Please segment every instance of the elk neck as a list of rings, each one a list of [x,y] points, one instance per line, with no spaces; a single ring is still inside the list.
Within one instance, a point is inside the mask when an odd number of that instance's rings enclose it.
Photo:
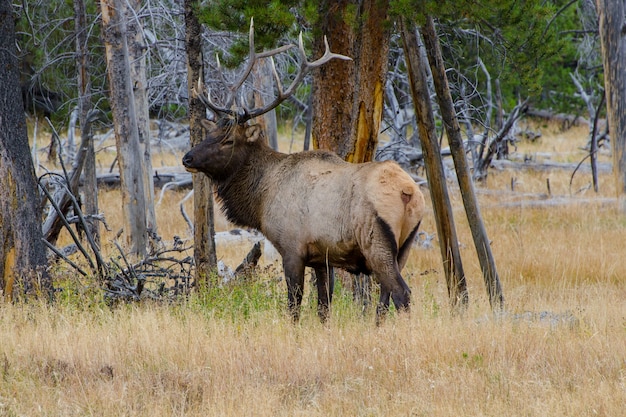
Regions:
[[[286,155],[275,151],[265,145],[253,146],[247,150],[247,155],[238,169],[234,170],[232,174],[217,184],[217,193],[222,203],[223,210],[227,218],[232,222],[238,225],[261,230],[263,210],[266,199],[273,194],[272,183],[276,184],[276,179],[268,178],[275,172],[275,168]]]

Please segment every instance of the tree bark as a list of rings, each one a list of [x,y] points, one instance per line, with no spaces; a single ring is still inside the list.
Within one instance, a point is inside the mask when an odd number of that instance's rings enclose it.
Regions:
[[[194,194],[194,253],[196,282],[205,282],[213,271],[216,271],[217,263],[215,243],[213,188],[208,178],[203,174],[192,174]],[[199,99],[192,93],[192,89],[198,85],[198,80],[202,80],[203,74],[202,43],[202,28],[194,12],[195,0],[185,0],[186,52],[187,56],[189,108],[190,134],[191,146],[194,146],[203,140],[203,131],[200,121],[206,117],[206,109]]]
[[[0,69],[0,136],[0,176],[3,180],[3,185],[0,189],[0,265],[0,289],[5,298],[10,300],[17,289],[21,287],[26,291],[37,289],[36,284],[41,285],[38,289],[49,296],[53,294],[52,282],[46,270],[47,262],[40,225],[40,214],[37,208],[38,193],[35,172],[29,149],[26,122],[23,110],[22,99],[19,81],[19,68],[17,58],[13,9],[11,0],[0,0]]]
[[[334,60],[321,67],[314,77],[313,92],[313,139],[314,147],[333,151],[349,162],[359,163],[373,160],[377,146],[383,111],[384,93],[389,45],[389,25],[387,19],[389,1],[372,0],[332,1],[324,0],[319,5],[320,22],[314,46],[316,57],[324,52],[323,35],[327,35],[332,51],[352,57],[354,62]],[[356,16],[349,15],[355,9]]]
[[[128,23],[128,47],[130,58],[130,74],[132,82],[138,131],[139,145],[142,158],[141,168],[144,187],[144,197],[146,217],[146,225],[151,235],[157,234],[157,222],[154,204],[154,188],[150,144],[150,128],[146,65],[146,55],[147,47],[141,23],[138,18],[141,11],[141,0],[130,0],[126,15]]]
[[[272,86],[274,83],[271,66],[268,59],[260,59],[252,69],[254,88],[254,108],[261,108],[265,106],[268,96],[270,101],[272,96],[266,94],[267,90],[273,91]],[[278,150],[277,124],[276,111],[277,110],[273,109],[257,119],[258,124],[262,127],[269,146],[273,149]]]
[[[428,17],[426,23],[421,30],[425,45],[440,109],[446,130],[465,209],[478,257],[490,302],[492,309],[502,309],[504,302],[501,286],[490,244],[480,211],[468,165],[461,135],[461,129],[457,119],[452,98],[449,87],[440,45],[432,17]]]
[[[617,198],[621,213],[626,216],[626,38],[624,37],[626,24],[625,20],[626,6],[626,0],[596,0],[604,71],[605,89],[608,121],[613,147],[614,172],[616,183]]]
[[[81,147],[85,146],[86,157],[83,172],[84,182],[83,187],[84,193],[85,215],[98,215],[98,194],[94,144],[91,130],[90,113],[92,109],[91,94],[91,83],[89,69],[90,63],[87,39],[88,30],[86,9],[84,0],[74,0],[77,63],[78,93],[78,105],[79,121],[81,132]],[[98,221],[89,221],[92,236],[97,245],[100,246],[100,230]]]
[[[315,149],[323,149],[338,152],[340,148],[345,148],[344,143],[351,137],[352,121],[353,117],[352,108],[355,86],[356,63],[340,60],[332,60],[313,72],[312,102],[313,108],[312,142]],[[321,0],[318,7],[319,17],[319,26],[315,32],[313,49],[315,56],[320,56],[324,52],[323,35],[327,36],[332,52],[354,57],[354,39],[355,35],[350,26],[346,16],[348,6],[354,4],[355,0]]]
[[[437,137],[433,113],[428,90],[426,73],[428,64],[420,52],[417,33],[414,26],[401,18],[400,22],[402,39],[412,96],[418,121],[419,135],[422,145],[426,171],[436,222],[439,241],[450,301],[453,308],[464,307],[468,302],[468,294],[465,275],[463,269],[450,199],[448,193],[445,174],[442,161],[440,157],[440,149]]]
[[[131,75],[131,67],[128,43],[128,33],[126,20],[128,3],[124,0],[101,0],[102,22],[102,32],[105,46],[110,94],[109,98],[113,116],[117,152],[121,182],[121,203],[125,240],[132,253],[140,257],[145,256],[147,243],[146,205],[142,166],[143,162]]]
[[[357,17],[359,25],[355,39],[354,52],[353,58],[356,72],[355,87],[352,103],[352,122],[349,140],[339,148],[339,154],[349,162],[359,163],[373,160],[377,148],[384,103],[384,91],[388,65],[389,43],[389,29],[388,14],[389,2],[377,0],[361,0],[359,6],[359,13]]]

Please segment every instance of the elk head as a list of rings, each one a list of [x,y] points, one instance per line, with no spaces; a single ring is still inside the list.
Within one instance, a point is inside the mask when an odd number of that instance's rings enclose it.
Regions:
[[[199,144],[194,147],[184,156],[182,162],[188,172],[202,172],[217,182],[225,179],[248,159],[248,154],[253,146],[257,146],[263,141],[258,141],[262,136],[262,128],[258,125],[239,124],[232,118],[221,118],[216,122],[210,121],[206,119],[201,122],[206,134],[205,139]]]
[[[320,66],[333,59],[352,60],[349,57],[331,52],[327,39],[324,36],[325,52],[321,58],[311,62],[307,60],[301,32],[299,36],[298,51],[300,59],[299,69],[290,85],[285,90],[276,69],[273,56],[293,48],[292,44],[282,46],[272,50],[259,53],[255,53],[254,34],[254,23],[252,18],[249,33],[249,56],[247,64],[239,79],[232,84],[226,87],[226,98],[223,106],[219,106],[212,101],[210,91],[206,95],[200,79],[197,86],[192,90],[192,94],[217,115],[217,122],[207,120],[201,121],[206,133],[205,140],[193,147],[183,158],[183,164],[189,172],[202,172],[217,180],[228,176],[227,171],[239,166],[247,154],[242,149],[249,149],[251,144],[256,144],[262,135],[261,128],[257,125],[248,126],[248,121],[269,112],[292,95],[310,70]],[[272,72],[275,83],[276,94],[274,99],[268,104],[262,107],[250,109],[240,99],[240,103],[236,103],[237,93],[251,72],[256,62],[264,58],[270,58]],[[224,79],[218,59],[218,68],[222,80]]]

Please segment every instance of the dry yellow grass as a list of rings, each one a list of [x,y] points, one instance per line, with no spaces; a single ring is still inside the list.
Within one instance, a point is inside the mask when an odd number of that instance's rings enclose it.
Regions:
[[[554,323],[525,317],[492,319],[484,307],[474,304],[464,318],[450,317],[442,307],[439,312],[423,307],[421,293],[410,317],[393,318],[380,328],[375,328],[372,321],[334,316],[327,328],[317,323],[311,313],[300,326],[293,326],[281,313],[264,313],[247,320],[214,319],[187,307],[142,306],[87,312],[61,306],[5,305],[1,307],[2,362],[0,384],[0,415],[89,415],[112,416],[196,415],[235,416],[351,415],[506,416],[621,415],[626,398],[626,349],[624,341],[624,285],[604,284],[569,285],[556,293],[538,286],[510,287],[509,300],[527,307],[565,311],[574,308],[573,319]],[[436,292],[428,302],[445,304],[445,299]]]
[[[470,293],[470,306],[463,316],[452,316],[448,310],[447,292],[438,249],[414,249],[405,273],[414,294],[411,315],[391,316],[381,328],[375,328],[372,311],[362,318],[343,293],[328,325],[320,325],[310,304],[305,307],[301,324],[292,326],[281,305],[244,314],[223,315],[191,299],[175,305],[145,304],[108,308],[96,303],[77,308],[76,303],[0,305],[0,416],[385,416],[622,416],[626,402],[626,220],[610,205],[590,202],[537,208],[527,206],[503,207],[501,203],[515,199],[508,192],[511,176],[517,176],[526,193],[545,193],[545,178],[550,177],[554,195],[568,195],[569,172],[527,173],[493,171],[486,187],[506,194],[480,194],[480,201],[506,297],[507,312],[498,318],[491,315],[469,231],[457,192],[453,192],[455,214]],[[519,145],[527,153],[550,147],[576,161],[583,154],[567,141],[584,145],[584,131],[574,136],[546,134],[540,143]],[[173,192],[158,212],[163,238],[186,233],[176,203],[183,196]],[[611,177],[602,177],[601,196],[613,196]],[[435,232],[431,212],[423,223],[422,231]],[[236,262],[241,254],[234,250],[220,255]],[[105,209],[114,230],[113,209]],[[589,182],[589,174],[579,180]]]

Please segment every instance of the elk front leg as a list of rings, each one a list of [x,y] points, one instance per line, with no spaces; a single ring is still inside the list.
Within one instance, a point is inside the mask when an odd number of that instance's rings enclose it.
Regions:
[[[294,323],[299,322],[300,312],[300,308],[303,298],[304,276],[304,264],[301,259],[290,259],[287,257],[283,257],[283,266],[287,285],[288,295],[288,309]]]
[[[376,311],[376,326],[380,326],[384,320],[389,309],[389,305],[391,292],[387,289],[381,284],[380,296]]]
[[[332,302],[332,296],[334,288],[334,269],[331,267],[322,266],[324,267],[315,268],[315,275],[318,294],[318,307],[317,311],[320,320],[323,324],[328,319],[330,306]]]

